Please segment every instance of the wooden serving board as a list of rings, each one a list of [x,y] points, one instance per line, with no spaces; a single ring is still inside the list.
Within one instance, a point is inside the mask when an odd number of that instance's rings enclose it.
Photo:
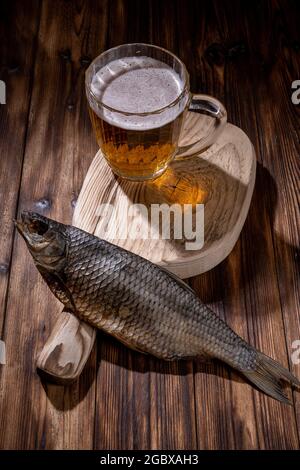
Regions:
[[[198,156],[174,161],[161,177],[151,182],[135,183],[127,181],[115,176],[100,151],[96,155],[89,169],[77,202],[73,218],[73,225],[95,234],[163,266],[182,278],[194,276],[211,269],[223,260],[232,250],[239,236],[247,215],[254,187],[256,167],[256,159],[253,146],[246,134],[239,128],[228,123],[215,144]],[[128,210],[132,203],[140,203],[148,207],[152,204],[204,204],[204,244],[201,250],[185,250],[185,239],[140,239],[125,238],[128,232],[122,232]],[[68,382],[75,380],[81,372],[88,357],[95,340],[95,330],[63,311],[54,331],[45,345],[38,361],[38,367],[53,380]],[[209,117],[193,113],[188,113],[180,144],[185,145],[197,140],[213,122]],[[126,226],[134,226],[143,233],[149,228],[149,218],[131,213]],[[114,215],[108,220],[99,209],[103,203],[111,204],[114,209]],[[114,230],[117,226],[119,230],[117,238]]]
[[[90,232],[165,267],[182,278],[195,276],[213,268],[227,256],[235,245],[247,215],[254,187],[256,162],[253,146],[244,132],[235,126],[228,124],[216,143],[200,156],[174,161],[161,177],[151,182],[135,183],[116,177],[106,162],[100,150],[96,155],[87,174],[76,206],[73,220],[75,225],[88,227]],[[185,249],[185,240],[145,239],[137,239],[127,238],[126,226],[135,226],[143,233],[149,232],[149,219],[132,213],[125,224],[126,215],[133,202],[147,205],[164,203],[171,204],[204,204],[204,212],[205,224],[203,249],[194,251]],[[189,112],[182,139],[183,143],[194,141],[212,119]],[[104,203],[112,204],[115,211],[108,223],[106,218],[101,216],[100,206]],[[114,235],[116,226],[119,230],[118,237]]]

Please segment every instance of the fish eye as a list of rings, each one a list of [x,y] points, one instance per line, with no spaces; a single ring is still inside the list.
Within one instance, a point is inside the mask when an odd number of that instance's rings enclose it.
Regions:
[[[40,220],[35,220],[31,222],[28,227],[30,232],[32,233],[36,233],[39,235],[43,235],[47,232],[48,228],[48,224]]]

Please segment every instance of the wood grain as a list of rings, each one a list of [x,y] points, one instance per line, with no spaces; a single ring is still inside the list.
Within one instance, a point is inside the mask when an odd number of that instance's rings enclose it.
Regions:
[[[1,3],[0,10],[0,79],[6,84],[6,105],[0,105],[0,130],[1,134],[0,145],[0,237],[1,241],[0,246],[0,335],[4,326],[12,247],[14,228],[13,219],[16,215],[24,152],[26,141],[27,121],[32,90],[36,38],[39,24],[39,1],[31,1],[26,5],[17,5],[17,2]]]
[[[51,381],[65,385],[71,384],[79,377],[88,359],[95,342],[96,336],[96,330],[84,323],[80,322],[71,314],[67,312],[62,312],[59,317],[48,339],[39,355],[37,362],[37,366],[40,372],[46,374],[45,379]]]
[[[78,379],[88,359],[93,347],[96,337],[96,330],[63,309],[60,314],[50,335],[42,349],[38,355],[36,362],[37,367],[45,380],[63,385],[69,385]],[[73,215],[72,224],[86,231],[93,230],[90,224],[89,218],[81,218],[77,216],[75,211]]]
[[[183,278],[195,276],[211,269],[221,262],[230,253],[238,238],[247,215],[253,191],[255,178],[256,159],[252,144],[244,133],[234,126],[228,124],[216,143],[196,158],[174,160],[162,177],[152,182],[142,183],[133,183],[114,176],[100,150],[93,161],[86,176],[74,213],[75,226],[80,227],[83,223],[88,231],[115,244],[146,258]],[[170,207],[174,204],[187,204],[195,208],[196,204],[203,204],[205,208],[205,217],[197,222],[195,209],[192,218],[192,229],[199,234],[203,229],[204,237],[204,245],[197,249],[191,248],[187,245],[203,242],[185,235],[186,221],[182,225],[182,235],[180,239],[176,238],[175,229],[171,227],[169,239],[165,238],[161,227],[156,228],[158,239],[151,239],[151,231],[154,225],[151,215],[151,204],[164,204]],[[208,118],[188,112],[181,139],[187,142],[204,134]],[[142,204],[147,210],[146,214],[132,210],[132,204]],[[112,210],[108,216],[107,204]],[[103,205],[107,208],[101,213]]]
[[[89,41],[102,41],[96,23],[93,36],[86,37],[86,30],[94,19],[85,9],[79,10],[70,3],[58,2],[55,10],[51,2],[43,2],[42,6],[34,80],[19,202],[19,211],[25,208],[35,210],[62,220],[71,221],[74,197],[78,194],[82,178],[89,164],[88,155],[94,153],[96,147],[91,137],[84,95],[81,91],[83,87]],[[16,424],[1,427],[1,448],[90,448],[93,442],[89,413],[93,413],[94,391],[92,363],[96,369],[96,350],[92,355],[81,383],[77,383],[66,391],[61,387],[45,385],[44,391],[37,375],[33,359],[41,349],[54,326],[55,314],[61,312],[61,306],[45,288],[44,283],[30,265],[21,240],[18,236],[15,241],[14,254],[11,271],[11,287],[8,294],[7,313],[4,338],[7,346],[7,365],[1,370],[3,383],[13,385],[18,382],[17,392],[12,395],[10,387],[4,387],[1,409],[11,409],[10,418]],[[20,339],[18,349],[13,346],[13,329]],[[79,138],[75,132],[76,122],[80,122],[81,133]],[[12,406],[17,401],[22,402],[22,407]],[[98,14],[106,7],[102,3]],[[26,423],[26,434],[22,427]],[[86,416],[86,422],[81,416]],[[75,424],[80,422],[80,428]]]
[[[300,365],[291,363],[292,343],[299,338],[300,326],[300,316],[294,312],[299,312],[300,303],[299,292],[299,256],[300,236],[299,171],[299,125],[300,113],[299,107],[292,104],[289,85],[300,75],[300,63],[297,42],[300,38],[297,18],[299,18],[299,5],[296,1],[291,4],[296,14],[290,15],[284,2],[278,2],[275,8],[270,11],[265,8],[263,12],[264,17],[274,24],[274,29],[268,33],[268,42],[275,41],[276,45],[270,56],[266,50],[262,50],[262,57],[267,66],[262,75],[261,80],[256,80],[257,94],[257,112],[261,123],[266,119],[269,123],[268,133],[260,145],[263,164],[269,170],[268,187],[266,194],[266,206],[270,219],[272,243],[274,252],[274,268],[279,296],[280,307],[283,317],[283,333],[285,337],[285,347],[291,369],[298,377],[300,373]],[[294,392],[295,412],[299,430],[300,416],[300,395]],[[277,94],[282,99],[272,100],[275,90]],[[281,32],[276,36],[274,30]],[[255,41],[261,40],[259,35]]]
[[[275,185],[271,177],[259,165],[257,182],[249,215],[240,242],[224,264],[222,276],[225,288],[223,299],[224,318],[245,338],[262,350],[286,364],[286,346],[283,332],[282,315],[276,281],[271,232],[272,228],[270,219],[271,211],[266,202],[269,187]],[[222,32],[219,39],[215,38],[216,44],[222,45],[221,50],[222,56],[217,58],[219,63],[213,63],[214,55],[211,50],[211,64],[214,70],[223,69],[219,76],[227,75],[226,106],[230,108],[228,119],[241,125],[252,139],[258,151],[258,158],[261,162],[261,139],[265,139],[268,130],[264,116],[258,120],[254,90],[259,76],[250,60],[255,58],[255,52],[249,60],[248,42],[245,36],[246,25],[237,19],[244,17],[242,4],[236,4],[236,10],[227,3],[223,9],[214,8],[214,15],[211,20],[215,25],[214,29]],[[299,445],[293,410],[284,410],[255,391],[250,391],[246,385],[232,380],[228,392],[231,397],[229,401],[232,407],[227,416],[233,416],[221,427],[231,429],[231,434],[221,437],[219,431],[219,423],[215,421],[216,425],[211,434],[211,440],[206,441],[203,445],[216,448],[225,444],[225,448],[297,448]],[[271,30],[271,19],[268,23],[267,31]],[[199,400],[199,410],[203,402],[200,395]],[[216,419],[220,420],[220,410],[216,414]],[[265,44],[265,39],[260,38],[260,44]],[[226,28],[224,29],[224,16],[226,20]],[[198,11],[202,18],[204,12]],[[256,424],[261,422],[261,428]],[[228,57],[229,52],[234,56]],[[266,24],[261,32],[265,31]]]
[[[299,393],[293,392],[294,407],[286,408],[253,389],[236,374],[223,367],[186,363],[175,365],[146,359],[102,335],[98,348],[94,349],[78,383],[67,388],[41,383],[36,373],[34,358],[45,342],[60,312],[60,307],[38,276],[20,238],[13,239],[11,218],[17,210],[34,209],[65,222],[72,221],[72,209],[86,172],[97,148],[87,116],[83,82],[86,64],[104,49],[129,41],[153,42],[174,51],[185,62],[190,73],[192,91],[214,95],[226,105],[229,121],[243,129],[254,144],[258,159],[257,178],[251,207],[239,241],[228,258],[213,270],[190,280],[200,297],[251,343],[285,364],[289,362],[295,374],[299,376],[299,366],[291,363],[292,342],[299,337],[300,322],[298,256],[299,238],[299,107],[291,103],[291,82],[300,78],[300,59],[299,2],[283,0],[241,2],[237,0],[211,1],[172,0],[67,2],[57,0],[42,2],[39,22],[39,2],[7,2],[8,15],[0,15],[6,22],[1,34],[1,63],[20,57],[25,66],[20,75],[2,67],[0,78],[8,81],[11,99],[9,106],[0,108],[1,160],[1,231],[0,262],[5,265],[0,274],[3,335],[7,348],[7,365],[0,365],[0,448],[98,448],[119,449],[156,448],[299,449],[300,419]]]
[[[183,278],[193,276],[212,269],[226,257],[235,245],[246,217],[254,187],[256,159],[252,144],[244,133],[234,126],[228,124],[223,134],[215,145],[197,158],[175,161],[160,179],[150,183],[136,184],[116,178],[104,159],[101,151],[97,153],[86,175],[76,206],[72,221],[74,225],[159,264]],[[181,204],[205,204],[204,247],[200,250],[187,251],[184,245],[177,240],[160,240],[129,239],[126,232],[118,232],[119,239],[112,235],[116,227],[120,229],[135,226],[143,233],[150,230],[148,219],[132,213],[126,222],[126,215],[132,203],[143,204],[147,207],[154,203]],[[62,312],[51,334],[37,360],[37,367],[52,381],[67,384],[77,379],[82,371],[95,341],[95,331],[71,315]],[[186,118],[182,139],[189,140],[189,135],[197,133],[197,137],[205,132],[206,118],[190,113]],[[100,218],[99,210],[100,204],[113,204],[116,216],[111,215],[108,222],[106,218]]]

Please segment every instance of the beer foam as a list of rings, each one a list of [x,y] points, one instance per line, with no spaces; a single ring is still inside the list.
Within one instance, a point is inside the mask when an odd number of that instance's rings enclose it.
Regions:
[[[93,77],[90,87],[94,96],[106,106],[125,113],[151,113],[169,105],[177,99],[183,90],[184,84],[178,73],[165,63],[146,56],[135,56],[114,60],[97,71]],[[126,129],[143,130],[160,127],[174,120],[185,108],[188,98],[188,93],[185,98],[175,105],[161,112],[147,116],[129,115],[111,111],[106,108],[97,106],[90,97],[89,102],[97,115],[112,125]]]

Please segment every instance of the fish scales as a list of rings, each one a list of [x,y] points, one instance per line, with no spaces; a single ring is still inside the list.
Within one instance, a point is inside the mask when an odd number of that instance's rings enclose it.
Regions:
[[[299,385],[299,381],[285,368],[275,361],[254,348],[238,335],[221,319],[199,299],[191,288],[178,278],[160,267],[141,257],[96,237],[75,227],[62,224],[35,213],[24,212],[20,221],[16,222],[17,228],[25,240],[37,267],[52,291],[65,305],[67,309],[84,321],[110,334],[131,348],[167,360],[215,358],[221,360],[241,372],[260,389],[282,402],[289,403],[282,389],[281,380]]]
[[[205,353],[212,355],[228,353],[228,360],[235,346],[236,335],[189,291],[166,273],[151,263],[126,251],[120,253],[118,248],[99,239],[94,243],[89,243],[83,235],[84,242],[79,238],[77,229],[70,227],[69,232],[71,242],[69,248],[65,272],[66,280],[82,319],[90,320],[98,316],[97,326],[125,341],[130,337],[133,346],[167,360],[201,356]],[[121,307],[126,305],[129,311],[125,318],[119,314]],[[224,340],[224,330],[227,330],[228,341]]]

